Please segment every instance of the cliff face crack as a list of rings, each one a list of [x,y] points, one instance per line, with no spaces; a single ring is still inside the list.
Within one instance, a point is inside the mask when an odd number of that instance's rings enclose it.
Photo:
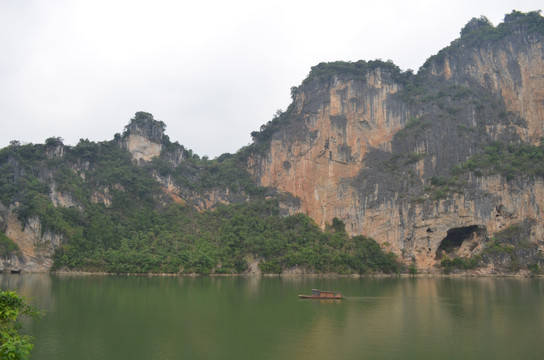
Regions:
[[[471,225],[465,227],[453,228],[447,231],[447,235],[441,242],[436,252],[436,260],[441,260],[444,255],[458,255],[459,251],[464,244],[469,246],[469,250],[473,250],[478,244],[477,240],[486,234],[486,229],[484,226],[476,225]]]

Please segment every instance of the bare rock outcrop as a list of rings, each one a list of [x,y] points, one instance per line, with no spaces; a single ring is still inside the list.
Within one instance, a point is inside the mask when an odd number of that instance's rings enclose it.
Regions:
[[[121,140],[122,147],[123,147],[130,152],[134,160],[138,161],[150,161],[153,157],[158,157],[161,153],[163,145],[162,142],[164,134],[165,125],[163,122],[154,120],[151,114],[139,111],[127,126]]]

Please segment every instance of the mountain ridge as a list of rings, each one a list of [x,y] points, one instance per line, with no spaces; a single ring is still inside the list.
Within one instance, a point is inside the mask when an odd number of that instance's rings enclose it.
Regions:
[[[165,125],[146,112],[138,112],[122,134],[116,134],[111,142],[93,143],[83,139],[76,147],[63,146],[61,138],[49,138],[44,145],[22,145],[17,142],[0,151],[1,181],[0,228],[3,234],[4,268],[20,267],[37,272],[49,268],[120,272],[235,273],[257,268],[264,272],[317,272],[354,273],[407,271],[409,264],[423,272],[476,271],[481,274],[506,271],[538,273],[543,265],[543,220],[540,214],[544,199],[542,135],[544,114],[544,21],[538,12],[522,13],[513,11],[495,28],[484,17],[472,19],[461,31],[461,37],[425,62],[417,73],[402,71],[391,62],[371,61],[321,63],[313,67],[301,85],[292,89],[293,104],[251,134],[255,142],[233,154],[224,154],[215,159],[202,158],[165,136]],[[255,227],[239,222],[243,213]],[[281,228],[292,234],[286,238],[277,232]],[[374,254],[372,259],[365,258],[365,250]],[[12,238],[22,251],[13,250]],[[217,218],[222,211],[226,220]]]

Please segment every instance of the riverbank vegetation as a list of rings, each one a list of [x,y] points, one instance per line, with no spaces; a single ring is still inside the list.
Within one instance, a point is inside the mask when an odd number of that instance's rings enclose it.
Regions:
[[[279,216],[279,204],[277,200],[260,200],[248,204],[222,205],[213,211],[195,212],[182,205],[172,204],[161,212],[135,213],[132,218],[121,219],[120,214],[101,214],[95,209],[89,217],[81,219],[82,228],[72,240],[56,251],[54,259],[54,269],[75,269],[89,271],[102,271],[114,273],[235,274],[248,271],[251,262],[255,262],[263,273],[279,274],[294,268],[300,268],[313,273],[338,273],[342,274],[393,273],[402,270],[394,255],[384,253],[374,240],[360,236],[351,238],[343,231],[338,231],[331,228],[324,232],[307,216],[300,214],[285,217]]]
[[[32,337],[28,335],[24,335],[19,332],[22,326],[19,319],[21,316],[30,317],[35,319],[41,317],[43,314],[37,311],[27,303],[26,299],[17,294],[15,291],[0,291],[0,359],[21,360],[25,360],[30,358],[30,353],[33,348]]]

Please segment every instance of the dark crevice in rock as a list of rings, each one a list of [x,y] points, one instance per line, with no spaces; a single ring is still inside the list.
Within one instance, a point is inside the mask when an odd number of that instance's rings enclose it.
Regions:
[[[468,240],[472,240],[476,235],[485,235],[486,231],[485,226],[475,225],[471,225],[465,227],[453,228],[447,231],[447,235],[441,242],[436,252],[436,260],[440,260],[444,254],[448,254],[457,252],[461,247],[463,243]]]

